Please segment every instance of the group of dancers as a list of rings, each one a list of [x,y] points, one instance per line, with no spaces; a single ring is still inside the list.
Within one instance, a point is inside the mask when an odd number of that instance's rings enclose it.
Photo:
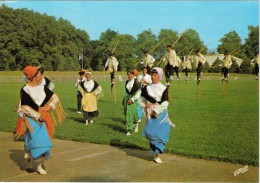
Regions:
[[[162,163],[160,156],[164,151],[165,145],[169,139],[170,127],[175,127],[168,115],[169,97],[168,90],[175,71],[179,80],[179,68],[184,69],[187,81],[188,72],[191,68],[191,56],[184,56],[183,63],[169,44],[163,61],[165,64],[164,70],[159,67],[152,67],[155,60],[147,51],[143,60],[142,74],[140,76],[137,69],[129,69],[127,72],[127,80],[125,84],[125,93],[122,102],[124,110],[126,126],[126,135],[129,136],[134,132],[138,132],[138,123],[141,123],[143,113],[146,120],[142,135],[148,139],[150,144],[150,151],[154,156],[153,160],[157,163]],[[53,137],[55,126],[60,123],[65,119],[66,115],[62,107],[60,98],[53,92],[55,86],[48,78],[44,77],[44,70],[42,67],[26,66],[23,71],[26,84],[20,89],[20,99],[18,107],[19,116],[17,125],[14,133],[16,137],[23,136],[25,145],[24,147],[25,153],[24,157],[27,163],[27,168],[35,168],[38,173],[43,174],[48,174],[43,167],[43,161],[50,156],[50,150],[52,146],[51,140]],[[94,123],[94,117],[98,117],[98,99],[102,94],[102,88],[96,81],[92,80],[92,73],[88,70],[83,70],[79,72],[79,78],[76,83],[77,91],[77,114],[83,113],[85,125]],[[111,53],[105,65],[106,70],[109,70],[111,77],[111,87],[115,86],[115,74],[119,64],[113,53]],[[201,69],[206,60],[198,49],[196,59],[197,83],[201,82]],[[222,71],[223,75],[222,80],[227,80],[228,76],[228,70],[232,63],[231,56],[225,54]],[[258,55],[254,61],[258,79],[259,66]],[[160,83],[165,73],[166,85]],[[56,110],[56,115],[53,114]]]
[[[158,155],[163,153],[165,145],[169,138],[170,126],[174,127],[169,118],[167,109],[169,104],[168,91],[168,87],[164,85],[160,82],[163,76],[163,70],[158,67],[152,68],[150,71],[151,75],[148,74],[148,69],[143,66],[141,75],[138,75],[138,69],[131,69],[127,71],[127,76],[128,78],[125,84],[125,93],[122,102],[124,110],[126,127],[126,135],[129,136],[134,132],[138,132],[138,123],[141,123],[143,110],[146,118],[146,125],[143,131],[143,135],[149,139],[150,145],[150,150],[154,155],[154,161],[157,163],[163,163]],[[98,116],[97,103],[97,95],[101,93],[102,89],[96,82],[90,79],[91,75],[90,71],[79,71],[80,78],[76,81],[76,86],[78,89],[77,97],[78,105],[78,109],[77,113],[80,114],[82,110],[86,125],[93,122],[92,118]]]

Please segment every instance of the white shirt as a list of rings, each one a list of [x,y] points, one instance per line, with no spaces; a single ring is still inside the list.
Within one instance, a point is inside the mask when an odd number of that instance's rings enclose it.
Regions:
[[[152,66],[154,61],[155,61],[154,57],[150,55],[149,55],[145,57],[141,63],[142,64],[146,63],[145,67],[147,64],[148,66]]]
[[[116,58],[117,57],[112,57],[114,56],[110,57],[109,57],[106,62],[105,65],[106,68],[109,64],[109,62],[111,62],[113,66],[117,67],[119,63]]]
[[[152,83],[151,76],[148,74],[144,74],[146,75],[143,74],[141,75],[139,75],[137,79],[140,83],[141,84],[144,86],[148,85],[142,81],[144,80],[150,84]]]

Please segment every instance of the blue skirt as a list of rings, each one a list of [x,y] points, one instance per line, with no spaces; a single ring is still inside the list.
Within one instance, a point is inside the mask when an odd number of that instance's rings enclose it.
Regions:
[[[168,116],[168,112],[166,109],[160,116],[155,119],[151,117],[143,131],[143,136],[145,136],[150,142],[150,152],[152,153],[159,154],[163,153],[165,145],[169,138],[170,129]]]
[[[49,135],[48,135],[45,123],[40,123],[42,124],[41,126],[35,122],[32,118],[28,117],[27,118],[30,124],[33,128],[33,132],[29,132],[29,130],[26,131],[24,139],[25,143],[25,151],[31,152],[30,153],[33,159],[36,159],[42,157],[49,157],[50,155],[50,149],[52,148],[52,144]]]
[[[142,119],[142,107],[138,105],[138,110],[137,108],[138,112],[138,119]]]

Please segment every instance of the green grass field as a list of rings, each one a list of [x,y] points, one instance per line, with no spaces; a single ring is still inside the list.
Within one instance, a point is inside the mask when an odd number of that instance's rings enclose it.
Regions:
[[[221,85],[221,81],[215,80],[202,81],[202,94],[199,100],[197,100],[197,91],[196,82],[193,80],[186,85],[184,80],[180,84],[175,81],[171,87],[171,102],[169,106],[169,114],[171,119],[176,126],[176,129],[171,128],[170,140],[166,145],[166,152],[176,154],[192,157],[207,159],[212,159],[250,165],[258,166],[259,115],[258,111],[259,101],[255,80],[233,80],[229,82],[229,96],[223,96]],[[98,105],[100,115],[95,120],[94,124],[85,126],[82,115],[76,114],[76,88],[74,88],[75,80],[68,80],[64,81],[55,81],[55,91],[61,98],[64,109],[69,114],[63,125],[59,125],[55,132],[55,137],[61,139],[115,145],[115,146],[149,149],[149,143],[141,134],[144,124],[144,119],[139,128],[139,133],[134,133],[130,136],[125,136],[125,128],[123,110],[121,103],[124,92],[124,82],[117,82],[116,90],[117,92],[117,100],[116,104],[111,103],[109,83],[101,82],[98,83],[103,87],[104,97],[99,100]],[[20,82],[14,82],[12,83],[0,83],[1,89],[0,95],[1,99],[1,111],[0,130],[10,132],[14,130],[17,120],[17,113],[12,111],[14,107],[18,102],[20,89],[24,83]]]

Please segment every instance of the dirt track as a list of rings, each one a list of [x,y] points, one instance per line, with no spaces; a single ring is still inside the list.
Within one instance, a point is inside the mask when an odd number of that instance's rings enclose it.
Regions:
[[[234,176],[234,172],[239,169],[244,167],[245,165],[234,164],[215,161],[211,161],[188,158],[167,154],[162,155],[163,164],[157,164],[153,162],[150,154],[146,151],[132,149],[112,147],[112,146],[69,141],[54,139],[53,144],[53,148],[51,154],[51,158],[44,163],[48,174],[46,175],[40,175],[36,172],[30,173],[25,170],[25,162],[23,158],[24,154],[22,141],[13,141],[11,133],[0,132],[1,162],[0,181],[10,181],[15,182],[20,181],[41,182],[45,181],[52,182],[60,181],[65,182],[69,181],[74,182],[78,181],[91,182],[111,181],[121,182],[125,181],[138,182],[159,182],[209,182],[258,182],[259,178],[259,168],[249,166],[247,171]]]

